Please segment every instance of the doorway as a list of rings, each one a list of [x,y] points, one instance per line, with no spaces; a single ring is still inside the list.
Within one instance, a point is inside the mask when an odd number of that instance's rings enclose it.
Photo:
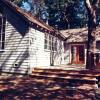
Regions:
[[[71,63],[74,64],[84,64],[85,62],[85,51],[84,53],[85,49],[84,51],[84,45],[71,45]]]

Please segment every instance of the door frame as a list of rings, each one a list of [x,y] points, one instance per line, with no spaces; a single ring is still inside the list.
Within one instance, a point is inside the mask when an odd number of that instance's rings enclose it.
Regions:
[[[77,64],[85,64],[85,57],[86,59],[85,55],[86,57],[85,52],[85,44],[83,43],[78,43],[80,44],[76,43],[78,44],[72,43],[74,44],[70,44],[70,58],[69,56],[70,60],[69,58],[71,64],[76,64],[74,63],[72,63],[72,58],[71,47],[74,46],[83,46],[84,50],[84,62],[83,63],[75,63]]]
[[[96,65],[97,69],[99,65],[100,67],[100,53],[96,53]],[[98,58],[97,60],[97,56],[98,54]]]

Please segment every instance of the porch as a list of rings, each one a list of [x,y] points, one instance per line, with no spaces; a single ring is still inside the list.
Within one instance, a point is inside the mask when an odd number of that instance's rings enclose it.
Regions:
[[[68,70],[86,70],[86,65],[82,64],[71,64],[67,65],[63,64],[65,65],[61,65],[49,66],[38,66],[33,68],[35,68],[48,69],[55,69]]]

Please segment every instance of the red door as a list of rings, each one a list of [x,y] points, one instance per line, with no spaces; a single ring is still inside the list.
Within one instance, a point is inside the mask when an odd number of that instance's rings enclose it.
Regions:
[[[85,57],[84,52],[84,45],[72,45],[71,48],[71,63],[74,64],[83,64],[84,62]]]

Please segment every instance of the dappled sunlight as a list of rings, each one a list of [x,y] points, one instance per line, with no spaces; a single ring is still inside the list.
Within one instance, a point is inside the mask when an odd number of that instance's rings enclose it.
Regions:
[[[0,56],[2,60],[0,62],[1,62],[0,69],[1,73],[3,71],[10,72],[21,73],[24,69],[24,73],[26,73],[30,70],[29,69],[28,67],[23,65],[26,61],[27,63],[28,56],[29,58],[28,49],[28,43],[27,45],[28,39],[28,34],[25,34],[24,37],[19,33],[17,32],[13,26],[11,26],[11,28],[8,34],[10,34],[6,37],[5,48],[5,52],[0,52]],[[10,23],[8,23],[8,27],[10,27]],[[27,68],[25,70],[23,67],[23,66]],[[18,66],[15,66],[16,63]]]
[[[32,78],[28,76],[20,77],[16,76],[12,78],[12,77],[7,78],[3,80],[1,78],[0,83],[0,98],[2,98],[2,100],[24,100],[22,99],[29,100],[43,100],[47,99],[45,100],[53,99],[62,100],[60,99],[66,100],[64,99],[73,100],[82,100],[82,98],[86,98],[86,96],[85,95],[81,93],[83,91],[78,90],[77,88],[72,88],[72,89],[65,84],[67,84],[66,81],[62,82],[64,81],[60,82],[60,81],[58,82],[47,79],[42,79]],[[91,89],[88,90],[83,90],[87,93],[85,94],[89,93],[89,90],[91,91]],[[92,97],[87,97],[90,98]],[[78,92],[80,91],[80,93]]]
[[[51,72],[51,77],[47,78],[43,77],[45,78],[40,77],[42,78],[34,77],[35,78],[29,76],[17,78],[8,79],[6,79],[10,81],[7,81],[9,86],[6,86],[6,83],[5,85],[7,89],[5,89],[1,92],[3,93],[5,91],[7,92],[6,96],[10,97],[10,96],[14,98],[16,100],[16,94],[13,94],[19,92],[18,93],[17,97],[21,98],[19,99],[23,99],[28,100],[26,99],[34,100],[32,99],[38,100],[42,100],[47,99],[45,100],[51,99],[62,100],[60,99],[67,100],[91,100],[95,98],[95,90],[96,88],[94,83],[91,82],[95,80],[95,79],[93,75],[85,71],[84,73],[84,70],[82,75],[80,72],[80,76],[76,74],[75,76],[73,71],[73,73],[69,71],[65,73],[63,72],[65,71],[60,71],[62,72],[66,75],[62,77],[60,76],[64,74],[59,73],[58,75],[56,71],[54,71],[53,72],[53,76]],[[48,77],[50,71],[48,71],[48,74],[44,72]],[[88,73],[89,75],[90,76],[86,76],[83,74]],[[76,72],[79,74],[77,70]],[[6,91],[10,91],[10,93],[8,92]],[[69,72],[69,77],[68,75]],[[73,75],[70,74],[72,73]],[[2,85],[4,85],[3,83]],[[55,72],[55,75],[54,73]],[[39,76],[39,73],[38,74]],[[55,77],[57,78],[54,78]],[[13,93],[12,92],[13,90]]]

